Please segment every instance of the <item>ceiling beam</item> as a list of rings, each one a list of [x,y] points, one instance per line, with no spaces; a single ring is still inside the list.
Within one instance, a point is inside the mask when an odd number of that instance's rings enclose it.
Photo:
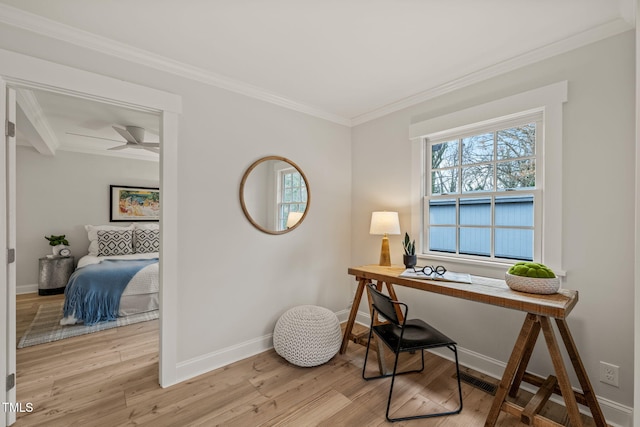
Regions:
[[[26,89],[16,89],[17,97],[18,110],[22,112],[23,116],[26,120],[21,120],[16,124],[20,132],[39,153],[49,156],[54,156],[60,144],[47,119],[33,91]]]

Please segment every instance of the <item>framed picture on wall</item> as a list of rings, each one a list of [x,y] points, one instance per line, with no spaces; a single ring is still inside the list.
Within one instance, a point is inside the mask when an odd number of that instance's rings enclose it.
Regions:
[[[110,222],[120,222],[143,221],[147,222],[154,221],[159,221],[160,203],[160,195],[159,188],[147,187],[139,187],[112,185],[110,187]]]

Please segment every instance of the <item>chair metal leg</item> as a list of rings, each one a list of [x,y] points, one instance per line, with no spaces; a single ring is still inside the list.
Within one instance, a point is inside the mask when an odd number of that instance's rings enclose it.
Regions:
[[[399,356],[399,352],[396,352],[395,355],[394,367],[391,381],[388,399],[386,413],[386,419],[392,422],[397,420],[395,420],[390,418],[389,416],[390,406],[392,398],[393,388],[394,385],[397,368]],[[424,353],[424,350],[421,350],[422,354]]]
[[[456,371],[456,375],[457,379],[458,387],[459,402],[460,404],[457,410],[454,411],[454,413],[460,413],[463,407],[463,403],[461,385],[460,373],[458,357],[457,348],[456,346],[447,347],[453,351],[455,357]]]
[[[366,349],[364,362],[362,374],[363,379],[368,380],[373,378],[365,376],[367,360],[368,360],[369,349],[370,347],[370,343],[372,335],[372,326],[369,331]]]
[[[457,414],[461,412],[463,406],[461,386],[460,374],[457,350],[456,346],[446,346],[454,352],[456,368],[456,373],[458,388],[459,406],[456,410],[437,413],[432,413],[406,417],[390,418],[389,414],[395,378],[398,358],[398,354],[396,354],[396,360],[394,364],[394,371],[391,382],[386,413],[386,419],[391,422],[411,420],[436,417],[451,415]],[[423,362],[424,364],[424,350],[422,350]]]

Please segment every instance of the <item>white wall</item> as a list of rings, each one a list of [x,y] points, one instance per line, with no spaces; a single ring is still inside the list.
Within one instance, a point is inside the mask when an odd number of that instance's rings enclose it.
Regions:
[[[0,24],[0,47],[37,57],[177,94],[182,97],[183,112],[179,119],[178,178],[179,204],[178,315],[176,319],[178,343],[176,347],[179,381],[270,346],[270,335],[277,319],[286,309],[299,304],[319,304],[336,312],[345,309],[350,297],[349,286],[352,281],[346,274],[350,261],[351,158],[349,128],[200,83],[161,72]],[[267,235],[255,229],[242,215],[238,193],[242,173],[256,160],[267,155],[279,155],[289,158],[303,170],[307,177],[311,195],[311,206],[305,221],[293,232],[282,235]]]
[[[18,146],[17,151],[17,200],[16,204],[17,216],[17,291],[38,283],[38,258],[51,254],[51,248],[44,236],[65,234],[70,243],[70,249],[77,260],[87,253],[89,242],[83,225],[88,224],[100,225],[109,223],[109,185],[125,185],[158,187],[158,162],[91,155],[57,150],[55,157],[43,156],[30,147]]]
[[[563,233],[562,237],[564,268],[567,272],[564,287],[579,290],[579,302],[568,321],[597,395],[623,405],[633,405],[633,385],[634,203],[634,32],[629,32],[586,47],[564,54],[361,125],[352,130],[353,159],[352,259],[355,264],[375,263],[379,249],[379,237],[368,235],[370,212],[376,210],[399,210],[403,232],[410,227],[411,183],[411,145],[408,139],[409,126],[414,123],[567,79],[570,98],[564,109],[563,184]],[[522,313],[455,299],[407,290],[400,290],[403,297],[410,293],[415,306],[414,315],[423,315],[458,341],[460,346],[486,357],[506,363],[523,319]],[[598,382],[599,360],[620,366],[620,388]],[[546,376],[553,371],[543,341],[539,343],[530,366],[532,371]],[[402,264],[400,236],[391,236],[392,263]],[[580,386],[573,375],[573,385]]]

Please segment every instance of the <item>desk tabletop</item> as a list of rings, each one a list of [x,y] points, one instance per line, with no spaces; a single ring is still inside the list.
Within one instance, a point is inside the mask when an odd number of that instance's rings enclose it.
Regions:
[[[365,265],[367,266],[353,267],[349,268],[348,273],[359,279],[368,279],[422,290],[435,293],[532,313],[540,315],[563,319],[568,315],[578,301],[578,292],[573,290],[561,289],[555,294],[547,295],[531,294],[511,290],[506,284],[504,280],[475,276],[471,276],[472,284],[406,278],[398,276],[406,269],[401,266],[394,266],[388,267],[376,265]]]

